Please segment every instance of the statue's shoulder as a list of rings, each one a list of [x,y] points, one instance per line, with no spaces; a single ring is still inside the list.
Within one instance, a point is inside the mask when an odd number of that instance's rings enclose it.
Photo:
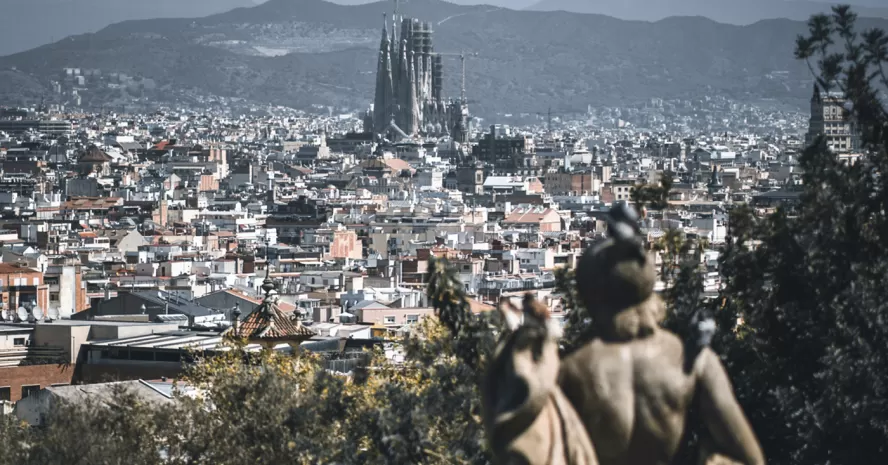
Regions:
[[[678,355],[682,355],[685,349],[685,344],[679,336],[668,330],[662,328],[658,328],[650,337],[650,343],[655,344],[666,353],[674,353]]]
[[[648,360],[652,357],[666,363],[674,362],[678,364],[688,355],[687,349],[681,339],[670,331],[659,328],[648,336],[621,342],[608,342],[598,338],[593,339],[562,359],[561,370],[567,376],[583,374],[587,375],[598,368],[605,368],[613,366],[622,366],[627,367],[644,360]]]

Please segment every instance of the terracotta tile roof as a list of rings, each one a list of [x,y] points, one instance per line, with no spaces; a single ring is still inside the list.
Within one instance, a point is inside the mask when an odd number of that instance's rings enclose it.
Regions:
[[[108,162],[112,161],[112,158],[96,146],[93,145],[87,149],[79,159],[80,162],[89,163],[99,163]]]
[[[121,198],[117,197],[71,197],[64,205],[64,209],[68,210],[89,209],[109,209],[120,204]]]
[[[222,292],[230,294],[247,301],[255,304],[260,305],[263,301],[260,299],[252,297],[241,291],[234,289],[227,289]]]
[[[554,221],[559,218],[551,215],[555,211],[550,209],[543,209],[545,210],[531,208],[526,210],[519,210],[512,213],[504,219],[504,223],[522,224],[529,223],[539,223],[545,220]]]
[[[0,274],[30,273],[36,273],[36,271],[28,268],[6,263],[0,263]]]
[[[234,327],[228,330],[226,334],[253,342],[261,342],[266,341],[270,343],[292,341],[296,342],[306,340],[316,335],[312,330],[302,325],[293,313],[288,314],[281,309],[278,296],[273,292],[273,285],[270,279],[266,279],[266,283],[263,287],[267,293],[263,302]]]
[[[387,158],[389,159],[384,159],[384,163],[394,172],[398,172],[406,170],[414,171],[410,164],[402,159],[394,158]]]
[[[259,340],[277,341],[284,340],[303,340],[315,336],[314,332],[286,314],[274,303],[264,302],[239,323],[237,329],[232,333],[235,337],[248,339],[252,341]]]

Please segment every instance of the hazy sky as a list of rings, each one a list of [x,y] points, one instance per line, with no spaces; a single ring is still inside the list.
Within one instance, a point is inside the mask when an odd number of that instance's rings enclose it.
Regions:
[[[516,9],[522,9],[539,2],[541,0],[445,0],[452,3],[463,4],[488,4],[506,7]],[[841,3],[855,5],[863,5],[877,7],[888,7],[888,0],[838,0],[834,2],[818,0],[812,0],[821,3]],[[370,3],[379,0],[328,0],[337,3],[348,4],[365,3]],[[605,2],[609,1],[614,2],[618,2],[623,0],[588,0],[586,1]],[[745,0],[733,0],[740,2]],[[775,1],[786,1],[784,0],[772,0]],[[408,2],[411,0],[404,0],[403,1]],[[255,0],[258,2],[263,0]]]

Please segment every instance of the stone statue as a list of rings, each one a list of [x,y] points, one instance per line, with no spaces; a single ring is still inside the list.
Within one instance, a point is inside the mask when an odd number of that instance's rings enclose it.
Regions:
[[[733,390],[725,370],[716,354],[706,347],[686,347],[679,338],[658,326],[664,316],[664,304],[653,291],[657,273],[638,239],[637,219],[630,207],[624,205],[615,209],[609,227],[610,239],[588,250],[578,265],[576,279],[580,296],[591,317],[594,334],[588,342],[562,361],[558,384],[581,418],[601,465],[657,465],[671,462],[681,443],[687,422],[698,422],[705,428],[707,451],[749,465],[765,464],[763,454],[751,428],[733,394]],[[689,418],[692,405],[698,417]]]
[[[595,453],[582,422],[573,408],[557,386],[557,379],[559,370],[558,345],[560,326],[550,321],[548,309],[527,294],[523,303],[523,312],[504,299],[498,307],[506,324],[482,386],[483,414],[486,433],[494,455],[495,463],[515,465],[597,465]]]
[[[482,387],[482,402],[486,432],[497,463],[537,465],[550,464],[654,465],[671,463],[682,441],[686,424],[693,421],[704,427],[705,454],[716,454],[750,465],[764,464],[764,458],[753,432],[733,394],[732,386],[719,359],[706,345],[715,324],[711,320],[699,322],[700,343],[686,345],[677,337],[659,326],[665,315],[665,306],[653,289],[658,276],[640,241],[636,213],[625,205],[613,209],[609,226],[610,239],[588,250],[577,267],[577,288],[593,322],[586,343],[560,362],[558,358],[559,328],[550,322],[547,308],[527,295],[521,311],[504,300],[499,307],[506,324]]]

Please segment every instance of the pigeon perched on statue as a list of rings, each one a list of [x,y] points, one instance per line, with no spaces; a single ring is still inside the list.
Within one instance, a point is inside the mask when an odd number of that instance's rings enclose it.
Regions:
[[[637,240],[641,233],[639,225],[639,215],[632,206],[626,203],[621,203],[611,209],[607,220],[608,228],[608,235],[618,241],[630,241]]]

